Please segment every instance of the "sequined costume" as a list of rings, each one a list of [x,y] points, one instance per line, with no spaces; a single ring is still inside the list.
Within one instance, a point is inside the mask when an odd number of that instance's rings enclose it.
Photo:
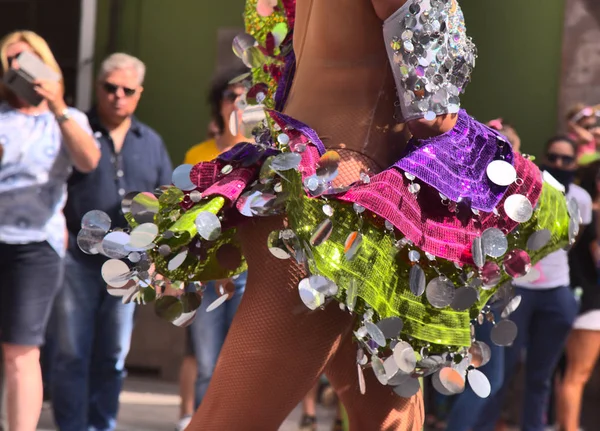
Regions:
[[[324,370],[348,409],[352,430],[420,430],[423,419],[418,377],[431,374],[436,389],[445,394],[459,393],[468,381],[479,395],[486,397],[490,386],[477,368],[489,358],[487,346],[471,339],[471,321],[492,317],[485,306],[492,295],[506,299],[510,278],[527,276],[532,263],[573,240],[578,230],[578,211],[549,176],[546,180],[531,161],[514,152],[505,138],[461,111],[459,97],[469,80],[476,56],[474,45],[467,36],[460,7],[455,0],[411,0],[383,23],[368,0],[247,0],[247,34],[236,37],[233,50],[253,69],[251,86],[242,104],[242,120],[232,119],[231,128],[243,128],[249,139],[211,162],[176,168],[172,185],[151,194],[137,194],[125,209],[133,230],[128,234],[95,228],[92,215],[83,224],[84,235],[98,240],[85,243],[113,258],[103,267],[104,278],[127,298],[147,302],[155,300],[158,312],[179,325],[192,319],[203,289],[176,297],[162,295],[148,269],[153,262],[158,273],[179,283],[229,277],[249,268],[248,287],[204,401],[190,426],[190,430],[274,430]],[[450,131],[430,138],[405,140],[408,131],[400,123],[419,119],[434,120],[441,115],[454,115],[456,123]],[[493,337],[498,344],[511,344],[516,328],[509,319],[496,322]],[[117,259],[134,252],[129,264]]]

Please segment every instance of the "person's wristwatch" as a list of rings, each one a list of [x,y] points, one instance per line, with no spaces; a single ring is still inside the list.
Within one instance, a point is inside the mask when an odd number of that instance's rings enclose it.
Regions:
[[[64,108],[59,115],[56,115],[56,119],[59,125],[67,121],[71,118],[71,115],[69,113],[68,108]]]

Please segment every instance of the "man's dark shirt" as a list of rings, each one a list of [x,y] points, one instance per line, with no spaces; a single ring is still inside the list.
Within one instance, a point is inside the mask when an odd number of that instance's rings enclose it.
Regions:
[[[131,126],[126,136],[120,153],[115,152],[113,141],[105,128],[101,125],[96,111],[92,110],[87,114],[96,139],[101,146],[101,158],[97,168],[93,172],[86,174],[74,171],[68,182],[68,198],[64,211],[66,217],[69,234],[69,251],[74,258],[92,264],[102,264],[107,258],[99,256],[90,256],[83,253],[77,245],[76,238],[81,226],[81,219],[89,210],[101,210],[108,214],[112,221],[112,227],[126,228],[127,224],[121,210],[121,201],[126,194],[133,191],[152,192],[158,187],[171,184],[172,170],[171,162],[161,137],[151,128],[133,117]]]

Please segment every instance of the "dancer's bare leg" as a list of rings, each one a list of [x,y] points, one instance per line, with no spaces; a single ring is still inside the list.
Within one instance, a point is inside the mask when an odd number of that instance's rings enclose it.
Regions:
[[[332,374],[336,387],[344,391],[346,405],[355,421],[352,430],[407,430],[420,429],[422,425],[422,410],[420,397],[408,401],[394,395],[389,388],[381,385],[367,372],[370,392],[368,396],[359,398],[354,349],[351,345],[353,318],[339,309],[337,303],[332,303],[323,310],[310,311],[300,300],[297,289],[298,283],[305,275],[302,269],[291,260],[278,260],[268,252],[266,245],[267,237],[271,231],[283,228],[282,218],[255,219],[238,229],[249,265],[248,282],[245,295],[239,308],[223,348],[206,396],[191,422],[188,431],[276,431],[289,413],[315,384],[325,368],[344,343],[343,352],[335,359]],[[390,427],[390,425],[411,422],[411,427]],[[419,423],[412,427],[412,420]]]

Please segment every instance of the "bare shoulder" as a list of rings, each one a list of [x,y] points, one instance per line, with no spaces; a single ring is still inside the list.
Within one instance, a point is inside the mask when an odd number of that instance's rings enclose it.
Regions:
[[[405,4],[407,0],[371,0],[376,13],[379,18],[384,21],[388,18]]]

